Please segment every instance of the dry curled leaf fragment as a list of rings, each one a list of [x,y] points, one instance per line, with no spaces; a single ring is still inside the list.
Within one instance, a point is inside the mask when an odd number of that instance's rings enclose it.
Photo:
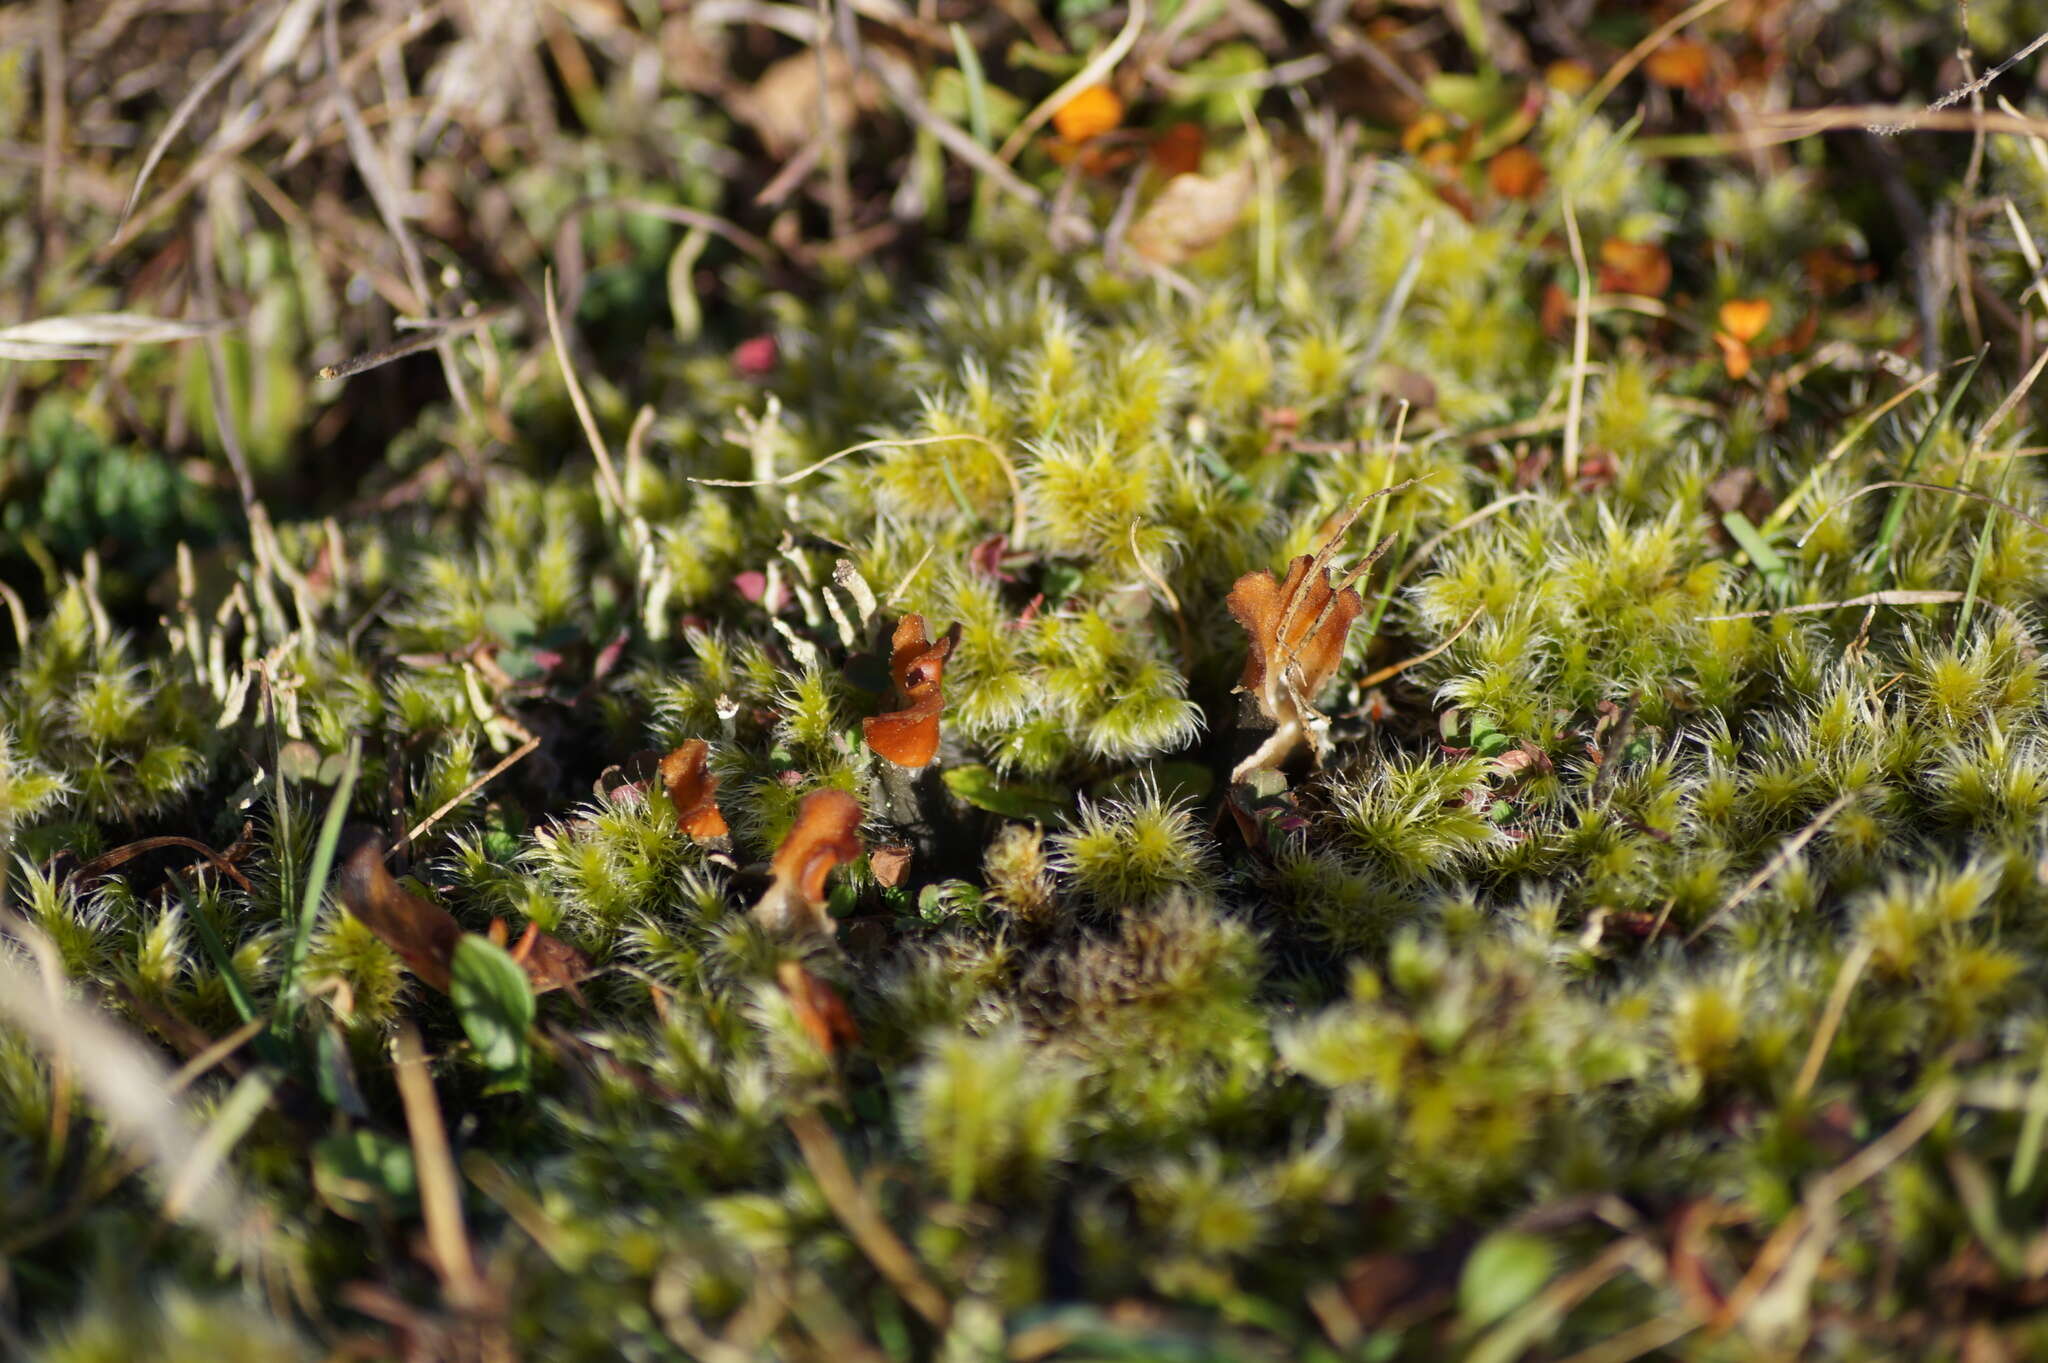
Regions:
[[[1078,92],[1057,109],[1052,116],[1053,125],[1060,138],[1071,144],[1078,144],[1115,129],[1121,124],[1124,112],[1123,100],[1112,90],[1105,85],[1093,85]]]
[[[1602,292],[1632,294],[1651,297],[1662,297],[1672,283],[1672,267],[1668,254],[1656,244],[1635,242],[1619,238],[1607,238],[1600,247],[1599,287]]]
[[[793,1014],[801,1027],[826,1055],[834,1055],[840,1047],[858,1044],[860,1033],[843,999],[837,990],[796,961],[782,961],[777,968],[777,982],[790,1001]]]
[[[752,86],[734,91],[727,98],[727,108],[754,130],[771,156],[780,159],[796,153],[818,136],[824,123],[831,132],[843,132],[853,124],[860,110],[876,103],[880,94],[871,78],[856,69],[835,46],[826,50],[822,72],[818,55],[808,51],[786,57],[769,66]]]
[[[679,825],[690,838],[703,841],[728,836],[729,828],[714,799],[718,781],[708,770],[709,745],[702,739],[689,739],[660,759],[659,775],[675,810]]]
[[[1704,86],[1709,75],[1711,54],[1706,45],[1696,39],[1677,37],[1664,42],[1647,57],[1643,69],[1653,81],[1668,87],[1696,91]]]
[[[339,895],[346,909],[396,953],[420,980],[445,994],[450,986],[450,962],[464,930],[448,912],[403,888],[385,865],[381,839],[367,838],[344,863],[338,882]]]
[[[1226,238],[1240,222],[1251,197],[1253,182],[1252,168],[1243,164],[1218,176],[1184,174],[1173,177],[1127,231],[1126,243],[1140,256],[1158,265],[1177,266]]]
[[[1751,371],[1753,361],[1751,351],[1745,342],[1725,332],[1715,332],[1712,338],[1720,351],[1726,374],[1729,379],[1738,381],[1746,377]]]
[[[343,864],[336,889],[346,910],[373,931],[424,983],[444,993],[450,990],[452,963],[456,947],[465,934],[459,923],[445,910],[404,888],[386,867],[381,839],[367,838]],[[560,987],[571,989],[592,970],[584,953],[530,923],[512,955],[522,965],[536,994]],[[487,936],[502,947],[507,930],[495,920]]]
[[[1489,183],[1494,192],[1506,198],[1530,200],[1540,192],[1546,180],[1546,174],[1541,159],[1526,146],[1513,146],[1505,149],[1493,157],[1487,167]]]
[[[540,929],[537,924],[530,922],[519,942],[510,949],[510,953],[526,972],[534,993],[538,994],[561,988],[582,999],[576,984],[593,972],[588,956],[575,947]]]
[[[1239,689],[1252,694],[1262,713],[1276,725],[1273,735],[1233,773],[1233,781],[1278,765],[1305,739],[1313,740],[1320,717],[1312,702],[1336,672],[1351,627],[1365,608],[1357,590],[1332,583],[1327,567],[1330,547],[1321,554],[1295,557],[1283,582],[1262,570],[1239,577],[1226,600],[1230,612],[1249,635],[1249,653]]]
[[[833,869],[857,859],[863,851],[859,834],[862,812],[859,802],[845,791],[828,788],[811,792],[798,805],[795,821],[771,861],[772,884],[753,909],[755,916],[771,931],[783,934],[808,930],[832,936],[833,923],[826,911],[826,878]]]
[[[943,668],[958,638],[958,627],[935,642],[928,639],[924,617],[912,613],[901,618],[893,634],[890,669],[900,708],[862,721],[867,746],[884,758],[902,767],[919,768],[929,765],[938,750],[943,699]]]

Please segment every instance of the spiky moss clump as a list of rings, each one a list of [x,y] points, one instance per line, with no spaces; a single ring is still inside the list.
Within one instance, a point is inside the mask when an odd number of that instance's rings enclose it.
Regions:
[[[1844,445],[1889,382],[1815,362],[1783,385],[1737,381],[1702,339],[1725,300],[1770,301],[1769,366],[1905,343],[1911,309],[1882,282],[1827,293],[1798,259],[1867,235],[1830,207],[1828,173],[1668,172],[1609,121],[1532,103],[1548,188],[1510,204],[1471,166],[1382,160],[1350,233],[1317,157],[1300,158],[1239,229],[1167,276],[1118,271],[1098,251],[1053,249],[1040,216],[988,202],[975,237],[915,281],[856,264],[807,301],[736,265],[730,288],[774,328],[776,365],[740,367],[692,330],[659,341],[635,438],[628,394],[585,366],[620,481],[589,479],[552,383],[517,384],[482,488],[340,525],[291,519],[220,563],[175,556],[160,630],[109,615],[127,591],[81,552],[54,572],[0,693],[0,829],[29,860],[8,876],[25,943],[187,1057],[255,1015],[293,1013],[197,1102],[273,1230],[242,1277],[291,1292],[306,1326],[251,1332],[276,1354],[362,1325],[340,1298],[402,1318],[450,1290],[449,1263],[413,1256],[419,1192],[387,1044],[402,1022],[424,1030],[496,1319],[535,1357],[804,1356],[858,1338],[897,1356],[1043,1356],[1055,1328],[1127,1353],[1228,1324],[1240,1354],[1570,1351],[1619,1333],[1736,1323],[1702,1350],[1952,1343],[1957,1291],[1984,1320],[2018,1320],[2038,1300],[2038,1146],[2048,773],[2038,618],[2048,534],[1977,501],[1900,488],[1859,495],[1924,444],[1914,476],[2030,502],[2038,476],[1978,425],[2019,365],[2001,352],[1945,422],[1940,381]],[[243,1309],[208,1305],[225,1261],[186,1232],[144,1236],[121,1153],[76,1105],[69,1070],[8,1032],[0,1052],[0,1179],[25,1228],[4,1243],[14,1288],[54,1358],[195,1347]],[[356,742],[351,816],[407,837],[393,868],[470,930],[536,925],[587,952],[601,973],[542,1000],[529,1088],[507,1090],[444,1001],[316,887],[303,962],[293,958],[319,826]],[[1365,497],[1344,561],[1391,537],[1330,695],[1330,749],[1278,794],[1222,791],[1246,735],[1230,583],[1319,547]],[[843,952],[770,939],[745,912],[803,794],[828,785],[860,796],[868,844],[911,848],[908,876],[856,864],[834,886]],[[881,643],[904,612],[958,626],[936,771],[885,768],[859,723],[892,704]],[[1666,303],[1600,310],[1583,370],[1545,298],[1573,289],[1565,199],[1587,244],[1661,242],[1678,277]],[[707,740],[733,846],[701,846],[679,829],[647,758],[689,737]],[[627,319],[670,258],[609,217],[592,231],[615,247],[577,320]],[[846,997],[863,1039],[830,1052],[782,980],[796,963]],[[161,1303],[63,1319],[140,1243]],[[430,411],[393,456],[408,469],[466,428]],[[1510,1301],[1481,1270],[1516,1255],[1535,1267]],[[209,845],[153,844],[132,863],[90,859],[164,833]],[[66,512],[60,551],[104,527]],[[1219,137],[1211,170],[1256,155]]]

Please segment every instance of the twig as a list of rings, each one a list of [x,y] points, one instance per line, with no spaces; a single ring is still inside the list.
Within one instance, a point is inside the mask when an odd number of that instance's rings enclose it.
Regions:
[[[1694,617],[1700,623],[1769,618],[1780,615],[1817,612],[1856,607],[1899,606],[1948,604],[1962,600],[1963,593],[1951,590],[1895,589],[1867,593],[1856,597],[1826,602],[1798,604],[1777,608],[1718,615]]]
[[[1576,484],[1579,468],[1583,403],[1590,335],[1591,278],[1573,203],[1568,196],[1563,202],[1563,212],[1572,258],[1577,276],[1577,305],[1574,323],[1572,362],[1564,436],[1563,477],[1567,491]]]
[[[1804,1099],[1816,1083],[1855,986],[1874,953],[1873,941],[1866,937],[1859,940],[1841,966],[1815,1034],[1792,1090],[1794,1098]]]
[[[1775,854],[1734,893],[1703,920],[1684,941],[1690,947],[1721,917],[1737,908],[1772,879],[1855,798],[1856,791],[1845,791],[1828,804],[1819,814],[1784,843]]]
[[[524,742],[482,775],[469,782],[464,788],[422,819],[405,833],[403,840],[391,848],[389,855],[414,842],[445,816],[537,748],[541,742],[538,734],[528,737]]]
[[[1598,108],[1621,82],[1644,60],[1667,40],[1687,26],[1725,4],[1728,0],[1701,0],[1655,28],[1614,64],[1578,105],[1574,118],[1575,123]]]
[[[862,1193],[837,1141],[824,1121],[812,1110],[789,1115],[786,1120],[826,1202],[864,1254],[909,1306],[935,1329],[944,1332],[950,1320],[950,1302],[925,1276],[914,1256]]]
[[[417,1029],[408,1021],[402,1021],[394,1039],[396,1077],[414,1155],[421,1210],[435,1267],[450,1305],[463,1312],[480,1311],[488,1302],[488,1291],[478,1271],[463,1218],[457,1172]]]
[[[1431,660],[1445,651],[1470,629],[1484,611],[1484,606],[1475,609],[1455,631],[1433,648],[1397,663],[1382,668],[1361,679],[1357,686],[1365,688],[1381,684],[1409,669]]]

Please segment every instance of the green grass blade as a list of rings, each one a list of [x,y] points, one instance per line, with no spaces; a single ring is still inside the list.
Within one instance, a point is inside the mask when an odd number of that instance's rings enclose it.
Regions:
[[[1781,600],[1789,596],[1792,584],[1789,566],[1740,510],[1731,510],[1722,517],[1722,525],[1763,574],[1773,593]]]
[[[347,747],[343,770],[328,807],[303,888],[302,903],[279,992],[279,1021],[288,1026],[296,1011],[298,996],[298,977],[308,951],[313,927],[324,894],[360,765],[361,741],[352,737]]]
[[[1981,349],[1967,364],[1944,398],[1936,414],[1922,430],[1896,478],[1902,481],[1911,480],[1937,431],[1947,426],[1963,394],[1971,383],[1987,352]],[[1898,488],[1891,500],[1873,548],[1873,563],[1888,561],[1891,546],[1901,524],[1907,499],[1912,489]]]

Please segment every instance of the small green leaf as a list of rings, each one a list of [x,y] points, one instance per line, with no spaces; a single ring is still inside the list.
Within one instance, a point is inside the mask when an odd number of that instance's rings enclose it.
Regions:
[[[1191,761],[1159,761],[1121,773],[1094,784],[1089,793],[1096,799],[1130,799],[1139,796],[1149,785],[1166,802],[1199,803],[1212,792],[1215,782],[1215,775],[1207,766]]]
[[[527,1034],[535,1015],[535,1001],[525,972],[507,951],[478,934],[465,934],[456,945],[451,966],[450,996],[464,1030],[484,1064],[498,1078],[497,1089],[523,1089],[527,1083],[529,1054]]]
[[[412,1152],[405,1144],[365,1128],[322,1138],[314,1147],[312,1170],[314,1190],[331,1210],[348,1219],[362,1221],[376,1215],[404,1215],[416,1206],[417,1184]]]
[[[1548,1241],[1525,1232],[1501,1231],[1482,1239],[1465,1263],[1458,1290],[1459,1313],[1469,1325],[1484,1326],[1502,1319],[1538,1293],[1557,1269],[1557,1253]]]
[[[1046,822],[1063,821],[1071,802],[1071,793],[1057,786],[1003,782],[992,769],[984,765],[975,764],[947,769],[942,776],[946,786],[956,796],[972,806],[1008,817]]]

